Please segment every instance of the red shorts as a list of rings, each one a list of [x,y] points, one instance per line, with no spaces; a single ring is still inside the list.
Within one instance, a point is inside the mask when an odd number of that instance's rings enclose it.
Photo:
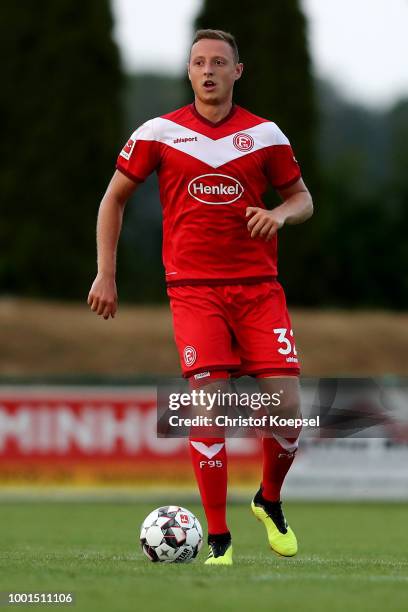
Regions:
[[[256,284],[213,286],[196,285],[168,287],[167,291],[173,316],[175,340],[178,348],[183,375],[186,377],[206,371],[229,370],[233,376],[270,374],[278,376],[299,375],[299,364],[291,325],[283,289],[278,281],[269,281]]]

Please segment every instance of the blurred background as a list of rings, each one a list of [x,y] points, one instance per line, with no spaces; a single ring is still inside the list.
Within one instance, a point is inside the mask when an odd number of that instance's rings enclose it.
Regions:
[[[89,0],[80,4],[64,0],[45,0],[40,4],[4,2],[0,8],[2,82],[0,101],[3,129],[0,170],[1,208],[0,239],[0,479],[3,495],[45,486],[121,487],[132,494],[141,485],[162,483],[192,486],[191,474],[184,442],[155,439],[155,385],[162,377],[177,376],[179,371],[161,265],[161,215],[156,176],[150,177],[127,206],[118,255],[119,315],[106,322],[89,312],[85,301],[96,271],[95,226],[99,202],[114,170],[116,157],[132,131],[146,120],[170,111],[193,100],[184,70],[194,29],[205,27],[224,29],[236,35],[245,72],[234,93],[236,102],[276,122],[290,139],[315,202],[315,215],[306,225],[282,229],[280,236],[280,279],[286,290],[305,376],[375,376],[391,385],[400,407],[406,405],[408,266],[408,171],[408,73],[406,69],[408,4],[403,0],[327,0],[262,0],[237,4],[236,0],[152,0],[147,4],[132,0]],[[359,445],[333,440],[318,448],[305,444],[287,487],[294,496],[381,496],[394,464],[402,467],[385,497],[408,497],[407,441],[393,432]],[[259,476],[259,450],[255,441],[231,441],[232,473],[235,488],[253,486]],[[327,473],[312,490],[307,471],[325,463]],[[367,452],[371,458],[373,486],[367,484]],[[273,207],[277,196],[268,192],[265,202]],[[339,474],[340,489],[329,482],[335,472]]]

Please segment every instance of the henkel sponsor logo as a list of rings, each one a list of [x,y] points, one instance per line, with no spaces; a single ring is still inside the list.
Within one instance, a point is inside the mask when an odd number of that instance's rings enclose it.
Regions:
[[[221,174],[205,174],[192,179],[188,185],[188,191],[191,196],[198,201],[205,204],[214,205],[231,204],[240,198],[244,192],[244,188],[238,180],[230,176]]]

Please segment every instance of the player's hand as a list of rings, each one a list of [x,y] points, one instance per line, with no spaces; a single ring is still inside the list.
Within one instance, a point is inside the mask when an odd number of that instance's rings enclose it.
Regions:
[[[88,296],[87,302],[93,312],[102,316],[106,321],[110,316],[114,319],[117,309],[117,296],[116,283],[114,277],[108,277],[98,274],[93,283]]]
[[[285,220],[282,214],[276,211],[257,207],[247,207],[246,212],[246,218],[250,217],[247,227],[252,239],[258,237],[267,241],[271,240],[273,236],[284,224]]]

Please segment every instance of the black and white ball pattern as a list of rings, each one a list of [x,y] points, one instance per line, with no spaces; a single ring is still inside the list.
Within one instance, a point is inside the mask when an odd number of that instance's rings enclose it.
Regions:
[[[151,562],[189,562],[197,556],[202,546],[203,540],[203,534],[201,526],[197,518],[188,510],[179,506],[163,506],[153,511],[147,516],[142,525],[140,535],[140,540],[143,551]]]

